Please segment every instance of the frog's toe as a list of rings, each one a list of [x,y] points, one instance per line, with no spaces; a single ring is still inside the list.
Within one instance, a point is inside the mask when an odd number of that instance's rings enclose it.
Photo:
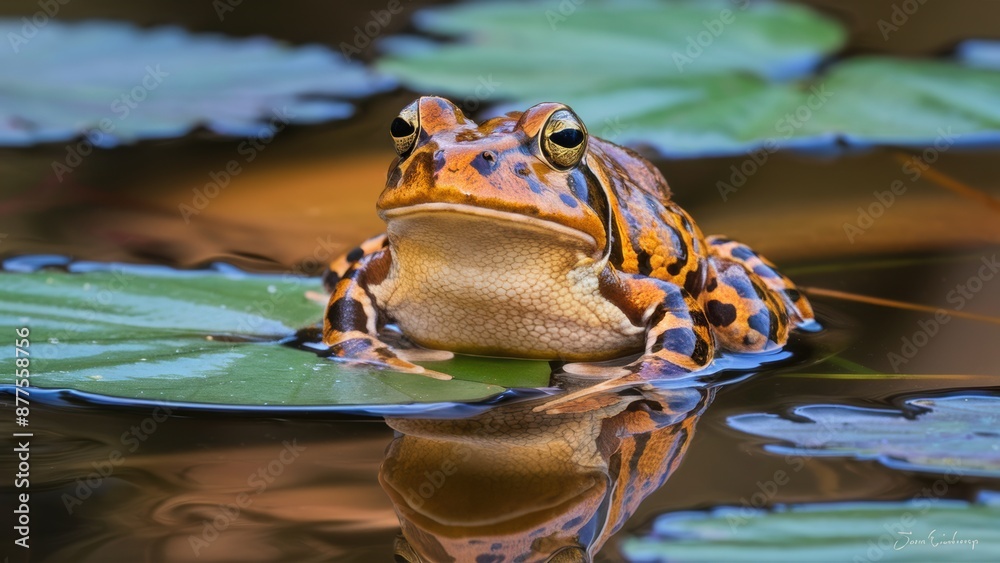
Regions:
[[[562,368],[566,373],[576,376],[597,379],[611,379],[627,375],[631,372],[623,367],[603,365],[594,363],[578,362],[564,364]]]
[[[387,363],[388,367],[394,371],[425,376],[431,378],[441,380],[451,380],[452,376],[444,373],[428,369],[422,366],[416,365],[404,360],[395,359]]]
[[[400,358],[412,362],[424,362],[447,361],[454,358],[454,353],[443,350],[436,350],[420,348],[411,348],[407,349],[396,349],[395,353]]]
[[[309,301],[316,303],[325,307],[328,303],[329,299],[329,294],[316,291],[310,290],[305,292],[304,297]]]
[[[449,375],[425,368],[399,356],[390,348],[375,338],[365,335],[351,335],[351,338],[344,339],[330,346],[327,356],[336,360],[354,364],[366,365],[382,369],[387,369],[398,372],[416,374],[436,379],[444,380],[453,379]]]
[[[532,412],[544,412],[548,414],[560,414],[584,412],[607,406],[609,400],[613,402],[619,399],[612,394],[624,389],[633,388],[652,388],[651,384],[630,373],[556,397],[535,407]]]

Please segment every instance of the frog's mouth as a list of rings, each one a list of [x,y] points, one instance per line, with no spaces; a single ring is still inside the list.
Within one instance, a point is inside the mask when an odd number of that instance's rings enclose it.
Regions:
[[[599,253],[601,246],[593,236],[583,231],[553,221],[516,213],[500,211],[466,204],[436,202],[408,206],[383,211],[382,216],[389,226],[390,236],[395,227],[401,227],[407,231],[420,230],[433,230],[445,237],[468,241],[487,236],[500,237],[515,230],[525,234],[534,233],[537,238],[546,238],[553,242],[562,240],[584,249],[589,254]],[[503,238],[494,238],[493,242],[499,245],[505,242]]]

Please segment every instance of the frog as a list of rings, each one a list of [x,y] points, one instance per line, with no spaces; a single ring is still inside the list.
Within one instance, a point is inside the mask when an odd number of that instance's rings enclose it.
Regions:
[[[332,262],[324,280],[330,294],[323,322],[323,339],[331,358],[441,379],[451,376],[415,364],[422,359],[443,359],[455,353],[559,361],[565,373],[606,381],[654,381],[705,369],[720,352],[761,353],[783,348],[792,330],[816,323],[809,299],[770,261],[746,245],[721,235],[705,236],[689,214],[673,201],[672,191],[659,169],[637,152],[590,134],[582,119],[565,103],[546,102],[477,123],[444,97],[423,96],[404,107],[388,128],[396,153],[375,208],[387,229]],[[387,329],[415,346],[388,345]],[[633,357],[622,365],[609,365],[608,360]]]

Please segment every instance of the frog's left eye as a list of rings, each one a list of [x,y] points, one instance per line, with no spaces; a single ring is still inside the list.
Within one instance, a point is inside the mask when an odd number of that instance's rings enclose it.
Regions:
[[[393,139],[396,151],[399,156],[405,158],[413,148],[416,143],[419,126],[419,117],[416,102],[403,109],[399,116],[393,119],[390,125],[390,135]]]
[[[586,152],[587,142],[587,131],[582,121],[571,111],[567,109],[561,109],[553,113],[549,118],[542,132],[540,143],[543,154],[552,166],[558,169],[567,169],[578,164]]]

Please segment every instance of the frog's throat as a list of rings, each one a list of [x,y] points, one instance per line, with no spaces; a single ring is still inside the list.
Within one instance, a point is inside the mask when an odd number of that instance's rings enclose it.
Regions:
[[[585,247],[591,249],[595,255],[599,255],[603,250],[604,245],[599,243],[592,235],[577,229],[552,221],[515,213],[501,211],[465,204],[435,202],[414,205],[382,211],[382,218],[388,222],[408,215],[442,213],[477,216],[509,224],[516,224],[526,229],[531,229],[563,236],[578,240]]]

